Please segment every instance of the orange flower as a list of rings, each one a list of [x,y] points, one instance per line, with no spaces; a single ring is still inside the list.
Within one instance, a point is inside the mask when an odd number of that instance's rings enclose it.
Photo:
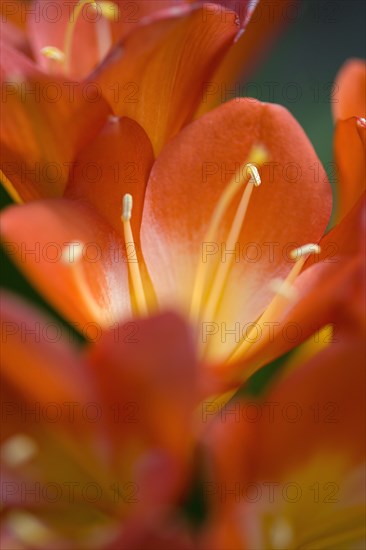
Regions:
[[[59,0],[55,2],[41,0],[23,8],[28,17],[28,34],[32,60],[12,47],[7,54],[12,59],[10,79],[15,76],[18,83],[21,66],[28,65],[27,78],[31,66],[40,68],[42,72],[69,79],[68,87],[75,88],[75,78],[79,83],[79,88],[86,93],[92,89],[107,99],[115,115],[133,117],[145,130],[151,139],[155,153],[159,152],[166,141],[192,119],[201,100],[205,84],[248,21],[254,4],[248,0],[240,0],[233,5],[239,10],[240,17],[225,1],[213,3],[180,1],[157,1],[145,0],[132,3],[86,0],[66,2]],[[21,6],[9,2],[5,13],[12,14],[14,10],[21,10]],[[9,21],[5,35],[15,36],[16,32]],[[8,45],[15,46],[9,39]]]
[[[334,151],[339,180],[338,189],[337,220],[341,219],[353,206],[361,195],[365,188],[365,166],[366,120],[366,101],[365,97],[366,83],[366,64],[364,60],[351,59],[345,63],[339,72],[335,84],[335,94],[336,101],[333,105],[333,114],[336,123],[334,141]]]
[[[192,411],[198,400],[198,380],[193,341],[186,325],[174,315],[166,314],[154,319],[133,322],[112,332],[82,355],[69,344],[67,334],[50,319],[42,317],[11,296],[2,296],[3,355],[1,372],[2,412],[2,428],[0,454],[2,474],[2,549],[25,548],[49,549],[96,548],[122,548],[114,540],[122,536],[128,538],[129,530],[137,523],[141,529],[155,523],[165,521],[184,490],[187,473],[192,457]]]
[[[289,113],[282,107],[241,99],[226,104],[191,124],[166,146],[152,168],[144,197],[147,174],[151,165],[151,150],[146,136],[137,124],[122,118],[109,121],[104,129],[76,159],[75,169],[61,199],[49,199],[9,208],[2,216],[3,231],[9,252],[36,285],[71,321],[83,325],[94,321],[105,327],[128,316],[131,310],[140,315],[172,308],[187,317],[196,331],[200,351],[206,362],[220,365],[220,376],[237,375],[239,363],[264,343],[270,344],[269,328],[281,318],[289,303],[298,303],[291,288],[310,254],[319,250],[315,243],[321,239],[328,221],[331,207],[330,187],[321,166],[319,182],[314,181],[313,165],[319,162],[305,134]],[[137,169],[134,183],[114,178],[113,168],[122,153]],[[92,160],[101,170],[101,178],[88,178],[85,169]],[[131,210],[131,195],[136,202]],[[121,198],[124,202],[121,221]]]
[[[260,400],[233,401],[216,416],[206,437],[211,469],[204,483],[207,505],[212,510],[203,547],[215,549],[249,549],[332,548],[361,548],[365,535],[365,440],[364,436],[365,400],[365,350],[362,343],[363,333],[355,320],[349,325],[349,320],[340,325],[334,342],[308,362],[297,364],[296,369],[282,375]]]

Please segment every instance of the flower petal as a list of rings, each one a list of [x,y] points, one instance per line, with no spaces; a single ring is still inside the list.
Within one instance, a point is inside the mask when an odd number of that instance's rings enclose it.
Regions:
[[[334,151],[338,175],[337,198],[337,219],[340,220],[350,211],[364,191],[366,183],[366,178],[365,174],[366,166],[366,155],[365,151],[366,131],[366,122],[359,118],[353,117],[346,120],[339,120],[336,124],[334,138]]]
[[[176,17],[147,21],[132,32],[118,44],[91,79],[99,81],[105,95],[116,114],[128,116],[138,122],[146,131],[153,144],[155,153],[159,152],[166,141],[180,130],[193,114],[200,100],[204,83],[209,77],[217,62],[232,43],[238,30],[235,14],[212,4],[205,4],[205,7],[194,5],[177,7],[175,11]]]
[[[99,391],[102,402],[128,404],[119,411],[120,415],[132,421],[125,426],[126,437],[142,427],[145,431],[153,433],[157,440],[169,442],[169,446],[174,455],[181,457],[183,450],[187,451],[187,441],[191,438],[188,428],[194,408],[198,401],[197,386],[198,374],[196,352],[191,332],[185,322],[175,314],[167,313],[145,320],[131,319],[103,336],[101,340],[89,349],[88,359],[91,363],[94,382]],[[114,446],[110,456],[113,461],[123,460],[123,456],[117,451],[124,446],[119,424],[111,422],[105,429],[113,432],[110,441]]]
[[[61,312],[82,331],[87,331],[88,323],[92,323],[92,338],[99,338],[101,329],[109,326],[130,311],[127,270],[124,251],[119,237],[108,223],[103,220],[93,208],[81,202],[55,199],[31,202],[26,205],[10,207],[2,215],[2,228],[6,249],[22,271],[28,276],[38,289]],[[62,257],[66,253],[66,262]]]
[[[126,118],[110,117],[102,130],[80,153],[76,158],[69,182],[64,194],[66,198],[86,201],[91,204],[106,221],[110,223],[123,240],[123,230],[121,220],[122,198],[125,193],[131,193],[134,198],[132,224],[138,237],[146,185],[151,167],[153,163],[153,154],[151,144],[143,129],[133,120]]]
[[[87,380],[83,376],[79,368],[80,360],[79,354],[71,345],[66,333],[51,319],[41,314],[12,294],[3,292],[1,296],[2,326],[2,377],[18,391],[36,402],[45,403],[54,401],[61,402],[79,397],[77,391],[86,391]],[[10,414],[8,420],[12,420]]]
[[[154,165],[147,188],[141,233],[142,250],[160,305],[175,306],[188,313],[198,263],[207,263],[212,257],[220,263],[233,260],[233,253],[226,249],[227,236],[234,218],[238,196],[223,219],[214,243],[205,243],[206,233],[215,207],[234,172],[246,162],[253,147],[260,145],[267,149],[269,160],[261,169],[262,186],[254,188],[247,213],[236,246],[235,260],[226,284],[221,307],[215,319],[204,319],[208,322],[224,323],[227,330],[235,328],[235,323],[243,324],[255,321],[272,298],[270,283],[273,277],[286,276],[293,264],[288,257],[290,250],[308,242],[319,242],[326,226],[331,208],[330,188],[323,169],[312,147],[301,128],[284,108],[247,99],[231,101],[191,124],[166,146]],[[234,336],[223,342],[218,333],[216,350],[219,355],[235,344]],[[314,177],[314,167],[319,168],[319,178]]]
[[[270,4],[259,1],[253,11],[254,4],[232,0],[229,4],[233,4],[232,9],[238,12],[245,27],[245,32],[242,32],[220,62],[215,72],[205,84],[201,103],[196,116],[200,116],[235,96],[246,96],[245,89],[245,82],[249,76],[253,72],[264,55],[268,52],[290,17],[284,16],[288,9],[297,9],[293,0],[271,0]]]
[[[71,163],[77,151],[83,147],[99,130],[104,123],[109,112],[109,108],[101,96],[92,89],[87,95],[84,87],[80,84],[70,82],[61,77],[48,77],[39,71],[33,63],[22,54],[11,48],[4,47],[1,58],[1,84],[3,88],[4,99],[1,126],[1,167],[7,189],[16,201],[28,201],[43,197],[61,196],[66,184]]]
[[[335,96],[336,100],[333,104],[333,116],[335,120],[346,119],[354,116],[359,117],[366,117],[366,99],[365,95],[366,81],[366,61],[359,59],[349,59],[342,67],[337,76],[335,84]]]
[[[320,350],[326,344],[337,340],[340,328],[345,319],[358,331],[364,328],[364,287],[363,283],[365,267],[363,256],[365,227],[365,197],[363,197],[345,219],[340,223],[320,241],[322,252],[318,259],[309,259],[305,269],[299,277],[295,285],[297,296],[284,312],[282,318],[275,320],[272,326],[262,333],[262,337],[236,365],[232,364],[231,376],[235,373],[237,377],[246,378],[261,366],[272,361],[313,335],[314,346]],[[331,336],[325,335],[319,339],[315,332],[330,323],[334,328]]]

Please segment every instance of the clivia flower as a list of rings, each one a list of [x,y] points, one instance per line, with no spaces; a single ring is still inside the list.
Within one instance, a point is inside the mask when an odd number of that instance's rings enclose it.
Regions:
[[[165,142],[192,119],[202,99],[205,86],[250,19],[256,1],[241,0],[233,4],[240,12],[232,11],[233,3],[224,1],[212,3],[180,1],[156,2],[148,0],[133,3],[86,0],[79,2],[45,2],[41,0],[24,8],[28,16],[27,34],[32,54],[27,56],[10,43],[2,44],[9,68],[2,78],[5,87],[30,86],[41,79],[46,81],[42,89],[49,102],[55,103],[53,96],[49,100],[47,93],[49,88],[61,87],[72,109],[74,100],[70,98],[70,90],[78,90],[89,100],[91,110],[96,97],[106,99],[115,115],[130,117],[137,121],[148,134],[156,154],[160,151]],[[10,1],[9,9],[21,9]],[[15,109],[9,104],[6,108]]]
[[[42,293],[73,322],[83,325],[93,320],[105,329],[133,314],[141,316],[169,309],[180,312],[194,327],[200,352],[205,363],[219,367],[219,375],[229,380],[235,371],[236,383],[254,366],[249,361],[248,371],[242,369],[242,357],[251,357],[255,350],[271,347],[272,333],[289,304],[296,303],[295,280],[301,286],[302,275],[298,278],[309,256],[319,252],[318,244],[328,222],[331,206],[330,188],[323,170],[320,181],[315,183],[312,168],[319,160],[301,128],[284,108],[248,99],[240,99],[225,104],[192,123],[169,142],[151,168],[152,154],[148,139],[136,123],[124,118],[109,120],[100,134],[79,153],[72,175],[60,198],[35,201],[22,206],[10,207],[2,216],[3,235],[9,252]],[[114,167],[122,155],[137,166],[134,182],[115,177]],[[101,169],[100,179],[87,178],[85,169],[93,160]]]

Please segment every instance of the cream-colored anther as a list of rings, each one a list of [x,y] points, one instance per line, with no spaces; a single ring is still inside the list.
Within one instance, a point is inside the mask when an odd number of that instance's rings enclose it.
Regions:
[[[47,58],[53,60],[63,63],[65,59],[65,55],[63,51],[56,47],[52,46],[47,46],[45,47],[44,47],[40,50],[42,54],[43,55]]]
[[[133,200],[133,198],[131,194],[125,194],[123,198],[122,205],[122,220],[123,222],[130,221],[132,216]]]

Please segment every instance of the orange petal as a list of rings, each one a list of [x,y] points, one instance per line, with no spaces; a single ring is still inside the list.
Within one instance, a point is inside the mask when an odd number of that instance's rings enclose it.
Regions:
[[[273,297],[270,285],[271,279],[288,273],[292,265],[288,257],[290,250],[304,243],[319,241],[327,224],[331,207],[330,187],[323,169],[311,145],[300,126],[283,107],[242,99],[225,104],[191,124],[166,146],[153,167],[146,194],[141,233],[142,250],[160,304],[178,306],[186,313],[189,308],[197,265],[215,257],[221,262],[230,260],[234,255],[225,249],[228,231],[232,223],[239,196],[235,199],[223,221],[212,249],[205,248],[204,238],[215,207],[224,189],[233,176],[234,171],[245,163],[254,145],[262,145],[267,149],[269,160],[261,169],[262,186],[254,188],[244,223],[237,243],[235,260],[232,266],[216,321],[224,323],[227,330],[233,329],[236,323],[254,322]],[[233,337],[220,342],[220,352],[235,344]],[[321,176],[315,180],[313,169],[319,167]]]
[[[19,206],[11,207],[4,211],[2,218],[3,239],[6,249],[21,270],[26,274],[41,293],[89,338],[99,339],[102,329],[111,325],[129,311],[129,299],[127,269],[124,250],[119,237],[108,223],[101,218],[93,208],[81,202],[65,200],[50,199]],[[70,262],[63,261],[63,251]],[[77,262],[77,253],[82,251],[82,255]],[[81,243],[74,246],[69,243]]]
[[[119,411],[120,416],[132,421],[126,427],[126,433],[136,432],[136,420],[159,439],[168,441],[173,452],[179,456],[190,438],[187,427],[191,421],[190,417],[198,400],[196,390],[198,373],[194,342],[188,326],[176,314],[167,313],[144,320],[132,319],[104,335],[100,342],[89,348],[88,359],[92,365],[92,372],[103,404],[128,402],[131,406]],[[106,429],[120,433],[120,426],[115,422],[111,422]],[[118,448],[123,444],[119,437],[111,437],[114,445]],[[116,461],[123,459],[117,451],[110,456]]]
[[[362,198],[347,217],[323,238],[320,243],[322,252],[319,258],[314,259],[310,258],[305,269],[298,279],[295,285],[298,295],[295,301],[288,306],[281,319],[276,320],[263,337],[233,368],[231,375],[235,372],[238,377],[247,376],[263,365],[270,362],[313,335],[314,346],[320,349],[333,339],[337,341],[339,331],[345,320],[358,332],[364,327],[364,262],[363,258],[365,225],[365,198]],[[315,331],[329,324],[333,325],[333,337],[323,336],[320,341]]]
[[[239,401],[232,403],[217,417],[215,428],[208,439],[210,456],[214,457],[211,499],[216,505],[216,513],[211,520],[213,533],[238,536],[238,543],[228,548],[321,548],[360,547],[352,544],[364,529],[364,514],[362,499],[365,450],[364,425],[365,381],[365,351],[360,334],[355,336],[344,326],[339,340],[307,362],[300,364],[288,375],[283,375],[261,401]]]
[[[29,8],[29,4],[27,0],[8,0],[0,2],[0,10],[3,22],[8,23],[8,22],[16,26],[21,29],[24,29],[25,25],[26,17],[26,13]]]
[[[113,110],[119,115],[125,115],[137,121],[146,131],[153,144],[155,153],[159,152],[165,142],[179,130],[189,120],[201,99],[202,89],[219,59],[231,44],[238,30],[234,13],[226,11],[214,5],[206,4],[203,8],[198,5],[177,7],[174,12],[177,16],[147,21],[138,27],[116,46],[104,63],[91,78],[99,82]]]
[[[360,334],[353,334],[343,325],[337,342],[333,343],[309,362],[301,365],[276,385],[273,391],[267,396],[270,403],[278,403],[278,412],[292,402],[295,406],[290,410],[288,406],[288,414],[278,414],[276,422],[268,422],[264,417],[257,427],[261,446],[256,461],[260,477],[278,479],[294,470],[298,464],[306,465],[315,454],[332,453],[335,460],[338,454],[344,455],[346,466],[364,459],[365,453],[365,444],[363,426],[364,418],[363,413],[365,398],[365,351]],[[327,478],[327,471],[318,472],[319,480]],[[347,365],[347,372],[345,389],[345,369]],[[297,415],[298,421],[292,421]]]
[[[75,349],[70,345],[70,339],[65,331],[50,318],[43,316],[36,310],[9,293],[3,293],[1,297],[2,325],[2,366],[1,371],[3,379],[17,391],[35,402],[46,403],[54,401],[59,402],[79,398],[81,393],[86,392],[86,381],[83,377],[80,367],[80,359]],[[10,410],[7,418],[11,420]]]
[[[106,221],[110,223],[123,240],[123,229],[121,221],[122,198],[125,193],[133,194],[133,214],[131,222],[134,228],[136,237],[138,237],[146,185],[151,167],[154,159],[151,144],[143,129],[133,120],[126,118],[110,117],[102,130],[80,153],[76,158],[69,182],[65,192],[66,198],[86,201],[92,205]]]
[[[11,48],[4,47],[1,58],[1,82],[4,94],[4,107],[1,119],[1,168],[4,175],[5,186],[16,201],[27,201],[43,197],[61,196],[66,184],[71,163],[77,151],[85,145],[91,137],[95,135],[104,123],[109,112],[109,108],[99,93],[89,89],[89,93],[81,84],[69,82],[61,77],[47,77],[37,69],[33,63],[22,54]]]
[[[233,0],[228,3],[233,5],[233,11],[237,11],[246,24],[245,30],[240,37],[226,53],[215,72],[205,84],[201,103],[196,116],[200,116],[211,110],[216,106],[237,96],[248,95],[243,93],[245,89],[243,83],[253,71],[273,44],[275,40],[291,17],[291,10],[297,9],[293,0],[273,0],[269,3],[259,1],[253,12],[253,7],[242,1]]]
[[[366,61],[359,59],[350,59],[341,68],[336,78],[335,85],[335,101],[333,104],[333,116],[335,120],[346,119],[354,116],[359,117],[366,117],[366,96],[365,92],[366,86]]]
[[[365,142],[366,138],[366,123],[364,119],[353,117],[346,120],[340,120],[336,123],[334,139],[334,151],[338,175],[337,198],[337,220],[341,220],[352,208],[362,194],[365,188],[366,180],[365,172],[366,166]]]

